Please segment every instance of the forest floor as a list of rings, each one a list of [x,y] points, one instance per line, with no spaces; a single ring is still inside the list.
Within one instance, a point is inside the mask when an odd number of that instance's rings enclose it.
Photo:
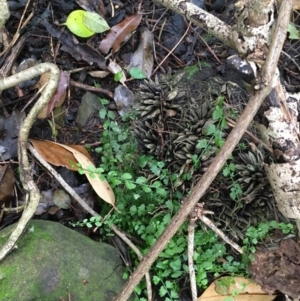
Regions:
[[[94,2],[86,0],[70,1],[33,1],[10,1],[10,18],[2,35],[0,65],[0,76],[4,77],[43,62],[55,63],[67,77],[68,84],[63,103],[58,106],[58,118],[51,115],[54,103],[44,117],[36,121],[31,129],[30,138],[34,139],[55,141],[65,145],[79,145],[87,147],[96,167],[100,167],[116,195],[118,210],[129,213],[127,217],[116,212],[108,218],[99,234],[92,231],[96,226],[89,223],[89,215],[77,205],[65,208],[63,203],[41,207],[35,218],[54,220],[69,226],[76,225],[85,234],[95,239],[109,241],[105,227],[110,221],[135,238],[143,253],[152,245],[180,205],[180,201],[187,195],[208,165],[225,139],[247,100],[247,92],[243,83],[226,68],[226,58],[235,53],[215,38],[177,14],[150,1],[123,0],[119,1],[99,0]],[[262,165],[270,160],[267,150],[263,149],[254,127],[251,127],[229,161],[204,198],[208,210],[214,211],[213,221],[235,241],[249,250],[265,235],[276,236],[279,229],[290,233],[289,222],[277,211]],[[35,78],[13,88],[3,91],[0,97],[0,145],[5,151],[1,152],[3,163],[11,162],[13,174],[9,179],[10,184],[19,183],[15,127],[30,110],[45,81]],[[222,275],[245,273],[245,261],[229,246],[225,246],[204,226],[200,226],[198,235],[197,266],[204,265],[198,270],[197,285],[200,293],[212,281]],[[166,252],[160,257],[170,260],[168,268],[161,259],[152,270],[155,277],[155,300],[184,300],[191,300],[186,260],[184,253],[187,245],[178,234],[170,244]],[[105,53],[101,53],[107,32],[96,34],[88,38],[75,37],[63,24],[71,12],[80,9],[95,11],[103,16],[110,27],[120,24],[117,33],[118,37]],[[288,92],[299,92],[300,41],[287,39],[278,65]],[[215,1],[192,1],[230,25],[235,23],[233,0]],[[79,124],[77,117],[81,102],[87,90],[101,98],[101,106],[97,106],[98,111],[84,118],[90,120],[85,125]],[[36,181],[41,191],[50,191],[57,189],[59,185],[54,178],[36,164],[34,168]],[[16,207],[26,194],[18,184],[15,193],[7,192],[0,196],[0,205],[6,208]],[[87,180],[72,171],[59,168],[72,187],[81,187]],[[143,110],[147,111],[147,123],[136,123],[132,116],[124,122],[123,113],[133,108],[142,98],[137,117],[142,121]],[[0,215],[0,229],[17,221],[21,213],[7,210]],[[110,213],[108,204],[99,203],[90,190],[87,197],[95,211],[103,216]],[[203,95],[201,106],[193,104],[190,96],[187,110],[178,95],[183,92],[193,97],[198,88]],[[185,123],[192,107],[200,112],[206,104],[209,109],[202,114],[204,122],[198,125],[196,120]],[[127,96],[129,101],[121,104],[116,91],[122,80],[119,70],[125,72],[127,89],[120,94],[123,101]],[[162,103],[175,91],[174,101],[163,111],[169,116],[160,118]],[[135,52],[144,65],[134,73],[129,72],[133,64],[132,57]],[[167,76],[184,72],[184,85],[175,83]],[[173,144],[182,135],[190,136],[188,144]],[[175,118],[166,120],[178,115],[180,105],[185,115],[173,126]],[[120,200],[122,193],[135,200],[129,204]],[[152,208],[138,201],[142,198],[154,204]],[[295,12],[291,20],[296,26],[300,19]],[[218,79],[203,87],[203,82],[213,79]],[[211,132],[197,132],[200,126]],[[194,121],[197,129],[184,132],[193,126]],[[148,191],[143,179],[150,182]],[[187,234],[187,228],[182,228],[183,237]],[[155,203],[154,198],[160,198],[160,202]],[[265,225],[265,229],[261,231],[260,225]],[[269,241],[265,240],[263,245],[268,245]],[[233,97],[230,92],[239,94]],[[133,220],[136,215],[140,221]],[[140,12],[142,17],[135,17]],[[176,138],[171,134],[176,131]],[[196,119],[202,116],[199,112]],[[120,173],[116,176],[112,171]]]

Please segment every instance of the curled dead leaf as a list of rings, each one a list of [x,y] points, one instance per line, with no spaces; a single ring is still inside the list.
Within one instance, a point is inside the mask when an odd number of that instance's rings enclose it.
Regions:
[[[100,179],[96,172],[92,172],[96,169],[92,160],[92,159],[86,150],[82,146],[78,145],[65,145],[57,143],[50,141],[44,141],[29,139],[29,140],[40,155],[48,162],[54,165],[59,166],[64,166],[72,170],[78,170],[77,163],[79,163],[94,190],[101,199],[115,207],[115,196],[109,183],[105,180]]]

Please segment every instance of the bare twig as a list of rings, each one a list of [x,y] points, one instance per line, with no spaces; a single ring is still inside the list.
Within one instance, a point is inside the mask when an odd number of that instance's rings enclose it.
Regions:
[[[152,73],[153,76],[155,73],[161,66],[166,60],[173,52],[178,46],[184,38],[188,32],[190,28],[191,24],[191,22],[189,22],[188,26],[185,32],[178,42],[176,44],[166,56],[159,64],[156,68]]]
[[[190,279],[190,284],[192,296],[192,301],[197,301],[197,289],[195,272],[194,265],[194,258],[193,260],[194,252],[194,241],[195,225],[196,219],[193,217],[190,218],[190,223],[188,229],[188,263]]]
[[[99,214],[94,211],[93,209],[88,206],[86,202],[81,199],[74,190],[70,187],[56,170],[53,169],[51,165],[44,160],[34,148],[34,147],[29,144],[28,147],[30,151],[35,157],[55,178],[70,195],[73,198],[88,212],[92,215],[94,216],[98,216]]]
[[[210,185],[221,169],[248,127],[264,100],[270,93],[273,85],[275,85],[277,78],[273,79],[277,66],[279,56],[286,37],[286,29],[289,21],[292,4],[292,0],[282,0],[277,22],[273,32],[273,38],[267,59],[260,76],[265,84],[261,90],[257,91],[253,91],[249,101],[244,111],[237,122],[235,128],[233,128],[224,145],[207,170],[198,182],[189,196],[183,202],[181,208],[178,212],[172,219],[166,229],[158,239],[154,245],[148,252],[144,258],[125,285],[120,293],[113,301],[124,301],[128,299],[132,292],[143,276],[149,269],[157,257],[177,231],[201,197],[203,196]],[[187,2],[177,1],[173,2],[187,4]],[[165,0],[164,4],[168,2],[170,5],[171,1]]]
[[[111,99],[113,99],[113,93],[111,91],[101,88],[99,88],[87,85],[71,80],[70,83],[71,85],[85,90],[99,93],[103,94],[107,96]]]
[[[214,16],[190,2],[186,1],[178,0],[154,0],[164,6],[171,9],[184,16],[191,21],[196,25],[202,28],[214,36],[221,41],[226,45],[234,49],[241,54],[246,54],[248,47],[247,42],[246,42],[239,38],[239,33],[231,26],[222,21],[218,18]]]
[[[0,251],[0,261],[4,259],[7,254],[12,251],[34,213],[38,205],[41,196],[38,188],[32,177],[31,169],[27,153],[27,143],[29,132],[34,121],[36,120],[37,116],[47,104],[56,90],[58,83],[60,72],[59,68],[55,65],[51,63],[42,63],[12,76],[0,80],[0,91],[7,89],[21,83],[22,82],[40,75],[46,72],[50,72],[50,76],[48,84],[42,92],[40,97],[33,107],[24,121],[19,133],[18,152],[20,167],[20,177],[24,188],[27,192],[27,202],[22,215],[17,225],[6,242],[2,247]]]
[[[202,222],[203,222],[208,226],[218,235],[227,243],[230,245],[241,254],[243,253],[242,248],[225,235],[225,233],[216,227],[216,225],[209,219],[205,216],[204,215],[200,218]]]

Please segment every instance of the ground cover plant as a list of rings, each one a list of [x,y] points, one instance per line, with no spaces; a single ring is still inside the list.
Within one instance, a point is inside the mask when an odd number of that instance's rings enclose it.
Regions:
[[[101,156],[101,163],[94,174],[100,177],[104,175],[111,185],[116,195],[118,211],[111,211],[110,206],[104,206],[99,217],[92,217],[73,224],[74,227],[78,226],[98,229],[104,241],[108,241],[112,235],[111,226],[114,225],[126,232],[130,236],[139,239],[138,246],[144,256],[164,230],[172,218],[179,211],[182,194],[179,190],[173,192],[170,188],[182,177],[184,181],[190,181],[193,176],[186,174],[182,175],[171,173],[163,161],[158,161],[152,156],[143,154],[138,148],[138,144],[133,133],[131,122],[135,117],[129,114],[118,120],[113,112],[104,107],[99,113],[104,120],[103,127],[103,134],[100,139],[101,147],[96,148],[95,152]],[[203,230],[199,224],[195,236],[195,244],[194,255],[197,287],[200,291],[206,289],[211,280],[225,274],[249,276],[248,267],[252,260],[256,249],[256,245],[272,234],[272,230],[279,229],[285,234],[293,233],[293,225],[271,221],[259,223],[256,227],[252,226],[245,231],[245,237],[242,241],[244,256],[233,256],[229,246],[212,230]],[[182,283],[188,280],[189,271],[186,251],[188,247],[188,220],[168,244],[165,250],[161,253],[150,271],[152,281],[159,296],[165,300],[180,300],[183,296]],[[218,122],[213,127],[209,127],[207,133],[207,140],[202,140],[197,143],[199,149],[208,150],[211,139],[217,140],[217,145],[221,146],[224,141],[221,137],[226,125],[225,115],[222,109],[223,98],[220,98],[216,103],[213,115]],[[224,176],[232,178],[232,188],[229,196],[238,203],[242,192],[238,183],[236,184],[234,178],[235,166],[230,158],[223,170]],[[135,289],[136,301],[146,301],[147,292],[144,280]],[[132,270],[139,263],[139,259],[132,253],[134,263],[128,267],[128,271],[124,275],[125,279],[129,278]],[[192,162],[198,165],[200,164],[197,154]],[[99,99],[103,105],[107,106],[108,102],[104,99]]]

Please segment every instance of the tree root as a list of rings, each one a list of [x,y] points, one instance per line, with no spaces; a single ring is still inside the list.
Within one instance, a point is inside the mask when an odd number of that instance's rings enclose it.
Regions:
[[[0,80],[0,91],[9,88],[40,75],[46,72],[50,72],[50,78],[48,83],[42,92],[40,97],[31,110],[25,119],[21,128],[20,127],[18,142],[18,152],[20,171],[20,177],[24,188],[27,193],[26,199],[27,201],[22,215],[17,225],[6,242],[2,247],[0,251],[0,262],[5,258],[7,254],[13,250],[24,231],[28,223],[34,214],[41,198],[39,190],[32,177],[32,173],[27,153],[27,143],[30,130],[39,113],[47,104],[52,97],[57,88],[60,75],[60,70],[55,64],[49,63],[42,63],[9,77]]]

